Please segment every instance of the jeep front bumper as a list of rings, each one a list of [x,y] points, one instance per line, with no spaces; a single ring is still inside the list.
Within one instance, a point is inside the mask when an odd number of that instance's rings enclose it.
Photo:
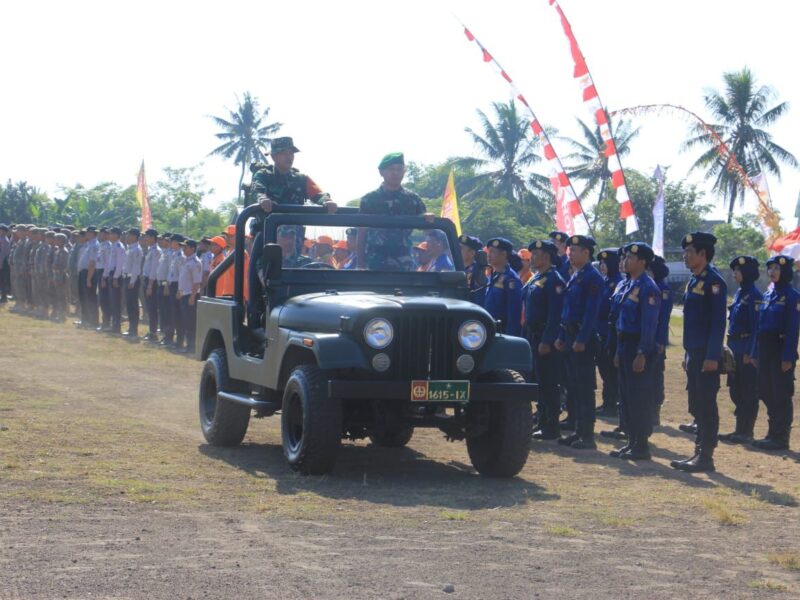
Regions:
[[[403,401],[411,401],[411,381],[374,381],[352,380],[330,380],[328,389],[330,398],[351,399],[385,399]],[[524,400],[534,402],[538,399],[538,385],[530,383],[493,383],[471,382],[468,402],[498,402]]]

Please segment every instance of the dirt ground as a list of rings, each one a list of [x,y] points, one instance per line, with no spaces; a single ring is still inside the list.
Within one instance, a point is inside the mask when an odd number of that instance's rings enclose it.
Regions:
[[[686,419],[685,383],[676,347],[669,354],[664,424],[654,437],[655,461],[639,465],[607,457],[613,445],[601,440],[598,452],[564,449],[553,442],[532,444],[529,461],[520,477],[506,481],[483,479],[470,467],[464,443],[448,443],[439,432],[418,431],[407,449],[374,449],[366,443],[346,443],[334,473],[318,479],[292,473],[283,463],[277,419],[254,420],[242,447],[222,450],[206,446],[199,430],[196,401],[200,363],[153,347],[11,314],[2,307],[0,325],[0,598],[479,598],[800,598],[800,452],[767,454],[725,444],[718,449],[716,474],[692,475],[675,472],[668,462],[691,451],[693,442],[676,427]],[[732,407],[724,389],[719,396],[724,432],[732,429]],[[762,410],[758,432],[763,435],[766,416]]]

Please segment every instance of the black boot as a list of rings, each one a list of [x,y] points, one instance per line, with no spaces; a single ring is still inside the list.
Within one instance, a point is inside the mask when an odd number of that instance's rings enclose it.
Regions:
[[[620,448],[613,450],[609,452],[609,456],[616,458],[621,458],[625,453],[630,451],[633,447],[633,441],[627,442],[627,444]]]
[[[695,457],[685,462],[679,462],[676,464],[671,465],[678,470],[691,473],[700,472],[711,472],[715,471],[715,467],[713,459],[714,449],[712,448],[701,448],[699,454]]]
[[[604,437],[619,440],[628,440],[628,435],[621,427],[617,427],[612,430],[605,430],[600,432],[600,436]]]
[[[596,449],[597,447],[594,437],[594,423],[588,423],[579,428],[579,438],[571,443],[570,447],[577,449]]]
[[[789,443],[791,427],[787,427],[785,432],[768,434],[768,437],[762,440],[757,440],[752,442],[752,445],[757,448],[763,450],[775,451],[780,450],[789,450]]]
[[[679,424],[679,430],[693,435],[697,435],[697,425],[695,421],[685,424]]]
[[[557,440],[559,445],[571,446],[572,443],[577,441],[580,439],[580,435],[577,432],[567,436],[561,437]]]
[[[651,460],[651,456],[648,439],[640,440],[637,439],[635,444],[632,445],[631,449],[621,454],[619,458],[636,461],[641,460]]]
[[[736,430],[733,434],[729,434],[727,441],[737,444],[750,444],[753,440],[753,433],[756,418],[744,418],[740,420],[737,417],[737,426]],[[720,435],[720,439],[724,438]]]
[[[569,431],[575,431],[576,427],[575,420],[567,416],[564,420],[560,421],[559,426],[560,430]]]
[[[724,442],[731,443],[738,443],[735,441],[742,432],[742,418],[737,416],[735,429],[733,432],[725,434],[719,434],[719,440]]]
[[[660,419],[661,411],[661,405],[653,405],[652,427],[661,427],[661,417]]]
[[[682,464],[687,463],[694,460],[699,456],[700,452],[700,448],[698,444],[695,444],[694,453],[691,457],[684,459],[671,461],[670,466],[677,469]]]

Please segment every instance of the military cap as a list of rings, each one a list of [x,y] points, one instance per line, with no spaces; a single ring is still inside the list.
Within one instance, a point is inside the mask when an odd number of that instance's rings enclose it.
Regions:
[[[87,233],[85,229],[81,229],[78,231],[78,235],[86,235],[86,233]]]
[[[201,238],[199,241],[200,243],[209,244],[211,243],[211,238],[210,238],[206,236],[206,237]]]
[[[166,240],[169,240],[173,234],[170,232],[164,232],[157,237],[159,237]]]
[[[146,236],[157,238],[158,236],[158,232],[156,229],[150,228],[144,232],[145,237]]]
[[[653,274],[653,278],[658,281],[665,279],[670,274],[669,268],[666,264],[664,258],[658,255],[655,255],[649,266],[650,270]]]
[[[2,230],[8,232],[9,230],[9,226],[5,224],[1,223],[0,224],[0,230]]]
[[[705,232],[693,232],[684,236],[681,243],[683,249],[690,245],[694,245],[696,247],[712,247],[717,243],[717,239],[713,234]]]
[[[520,271],[522,267],[522,260],[518,254],[512,250],[512,251],[508,256],[508,261],[511,268],[515,271]]]
[[[596,244],[595,240],[591,236],[577,235],[573,235],[566,240],[566,244],[569,246],[576,246],[585,248],[590,249],[594,248]]]
[[[140,235],[140,230],[137,228],[131,228],[125,233],[136,236],[138,238]]]
[[[55,232],[48,230],[45,233],[45,237],[53,237],[55,236]]]
[[[531,252],[538,250],[542,250],[550,254],[551,258],[557,256],[558,252],[558,249],[554,242],[547,240],[538,240],[529,244],[528,249]]]
[[[88,233],[96,233],[97,231],[97,227],[95,226],[89,226],[85,228],[85,231]]]
[[[102,228],[101,226],[99,230],[101,233],[105,233],[108,232],[108,227],[104,226]]]
[[[381,170],[395,164],[404,165],[404,154],[401,152],[393,152],[385,155],[381,160],[378,166],[379,170]]]
[[[624,248],[626,254],[631,254],[642,260],[649,262],[654,258],[654,252],[651,246],[643,242],[633,242],[628,244]]]
[[[553,231],[549,233],[549,239],[560,242],[566,242],[569,236],[565,232],[557,231]]]
[[[357,228],[353,227],[351,227],[346,229],[346,237],[349,238],[356,236],[358,232]]]
[[[747,255],[742,255],[734,258],[730,261],[729,266],[732,269],[740,268],[741,269],[749,267],[750,268],[758,268],[759,264],[758,260],[755,257]]]
[[[109,233],[119,235],[123,234],[121,228],[114,226],[109,229]]]
[[[192,239],[188,238],[181,242],[181,246],[185,246],[190,247],[196,249],[198,244],[197,240]]]
[[[613,248],[605,248],[600,251],[597,256],[598,261],[602,261],[613,270],[617,270],[619,266],[619,262],[622,255],[619,249]]]
[[[491,238],[487,243],[487,248],[493,248],[501,250],[506,252],[510,255],[513,251],[513,247],[512,243],[508,240],[504,238]]]
[[[54,236],[56,240],[62,241],[66,242],[68,238],[67,237],[64,233],[59,233]]]
[[[474,236],[462,235],[459,238],[459,243],[471,249],[476,251],[480,250],[484,246],[480,239]]]
[[[791,256],[785,255],[776,255],[769,258],[766,262],[767,267],[771,266],[772,264],[776,264],[780,266],[782,270],[785,268],[792,269],[794,265],[795,260]]]
[[[271,147],[270,152],[273,154],[281,152],[288,150],[295,152],[299,152],[301,150],[294,146],[292,137],[279,137],[271,140]]]
[[[183,235],[176,233],[171,235],[170,241],[175,242],[181,244],[186,241],[186,239]]]

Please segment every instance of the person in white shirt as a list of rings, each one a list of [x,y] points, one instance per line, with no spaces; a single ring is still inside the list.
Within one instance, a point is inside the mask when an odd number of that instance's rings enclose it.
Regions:
[[[127,247],[123,271],[126,307],[129,323],[129,328],[123,335],[131,341],[138,341],[138,327],[140,315],[139,298],[139,290],[141,283],[143,251],[139,243],[140,231],[133,227],[127,233]]]
[[[111,244],[108,240],[109,235],[107,227],[101,227],[99,231],[99,247],[96,260],[96,270],[98,282],[98,299],[101,315],[101,325],[95,329],[99,332],[106,330],[109,328],[111,315],[110,310],[110,288],[106,285],[105,276],[105,271],[111,246]]]
[[[177,296],[178,290],[178,278],[180,270],[185,258],[181,248],[186,239],[182,234],[173,234],[170,241],[173,252],[167,277],[168,285],[165,292],[168,297],[170,308],[169,308],[171,316],[169,329],[165,332],[161,345],[168,346],[174,346],[174,336],[178,336],[179,339],[184,339],[183,324],[180,311],[180,303]]]
[[[195,353],[196,315],[196,304],[203,282],[202,264],[196,253],[197,241],[188,238],[183,244],[183,254],[185,259],[181,265],[179,275],[177,297],[180,303],[180,311],[183,327],[178,332],[176,343],[177,351],[183,353]],[[185,335],[186,346],[182,347]]]
[[[81,305],[81,319],[74,323],[81,328],[96,328],[98,324],[97,282],[96,263],[99,246],[97,239],[97,228],[91,225],[85,229],[86,235],[86,241],[81,250],[78,261],[79,277],[79,285],[83,293]]]
[[[148,315],[148,333],[142,338],[149,342],[158,342],[158,290],[156,286],[159,262],[161,257],[161,250],[157,244],[158,232],[154,229],[149,229],[145,231],[141,242],[147,249],[143,267],[145,307]]]
[[[112,227],[109,231],[109,240],[111,244],[107,258],[104,273],[104,277],[107,287],[110,291],[109,295],[110,325],[103,330],[113,334],[121,334],[121,293],[120,282],[125,260],[125,248],[120,240],[121,230],[119,227]]]
[[[162,343],[166,336],[166,332],[175,327],[172,324],[171,303],[171,299],[168,294],[169,289],[168,274],[171,264],[173,252],[170,247],[172,234],[171,232],[166,232],[158,237],[158,245],[161,252],[156,273],[156,284],[154,291],[158,298],[158,307],[160,331],[162,334]]]

